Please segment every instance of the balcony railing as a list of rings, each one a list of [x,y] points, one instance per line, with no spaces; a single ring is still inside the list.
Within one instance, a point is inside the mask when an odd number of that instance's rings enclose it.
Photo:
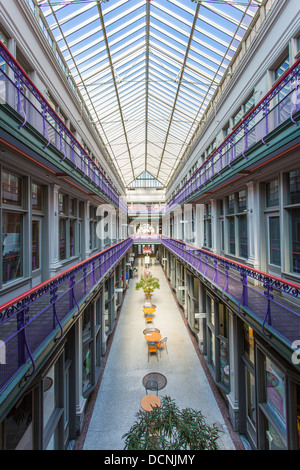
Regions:
[[[120,262],[132,245],[132,239],[129,237],[69,269],[6,303],[0,306],[0,391],[5,387],[26,363],[31,370],[26,377],[27,379],[36,371],[35,354],[43,345],[51,340],[55,341],[62,336],[64,323],[74,316],[74,320],[79,313],[81,304],[101,282],[105,280]]]
[[[226,138],[218,148],[213,151],[207,159],[182,187],[167,203],[166,212],[173,210],[176,205],[182,204],[208,185],[212,181],[223,175],[225,171],[230,169],[232,174],[237,165],[241,160],[249,163],[251,159],[249,155],[254,146],[260,142],[265,146],[268,146],[268,135],[287,120],[296,126],[299,119],[295,114],[299,112],[300,106],[300,59],[298,59],[294,65],[288,70],[283,75],[268,93],[245,117]]]
[[[43,149],[48,148],[51,144],[58,150],[62,156],[60,162],[68,162],[71,168],[70,172],[76,172],[83,181],[90,181],[97,190],[104,194],[106,198],[122,211],[127,213],[127,206],[113,186],[80,144],[62,120],[5,47],[0,40],[0,103],[7,104],[17,112],[20,116],[20,123],[15,127],[20,129],[28,123],[43,137],[44,143]]]
[[[149,244],[154,243],[160,243],[161,241],[161,235],[156,233],[148,233],[150,234],[144,233],[136,233],[132,235],[131,236],[131,237],[134,243],[145,244],[145,243]]]
[[[284,343],[290,347],[294,341],[300,339],[300,285],[270,275],[247,266],[180,241],[162,235],[161,243],[177,258],[198,276],[202,277],[210,288],[217,291],[224,299],[230,299],[241,313],[249,312],[261,326],[262,331],[266,336],[275,335],[284,339]]]

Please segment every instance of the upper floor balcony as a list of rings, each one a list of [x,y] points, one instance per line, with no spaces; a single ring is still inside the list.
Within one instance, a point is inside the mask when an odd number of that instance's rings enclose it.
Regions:
[[[299,144],[300,134],[299,120],[300,116],[300,93],[299,89],[300,79],[300,58],[282,76],[263,99],[256,105],[211,154],[176,194],[167,201],[166,212],[172,211],[177,207],[186,203],[194,202],[206,193],[214,191],[219,187],[243,175],[243,172],[254,170],[256,166],[268,161],[282,151]]]
[[[9,384],[18,383],[29,380],[36,370],[44,351],[53,349],[57,341],[62,338],[67,330],[77,319],[81,312],[82,307],[90,297],[105,281],[113,272],[130,249],[133,243],[130,237],[85,260],[29,290],[0,306],[0,390],[4,399],[6,395],[4,390]]]
[[[19,141],[33,152],[36,161],[46,167],[55,174],[78,186],[90,194],[100,197],[100,201],[112,204],[123,213],[127,214],[127,205],[112,184],[105,176],[96,163],[87,153],[75,137],[20,66],[0,41],[0,95],[1,115],[0,124],[6,135],[2,134],[2,138],[5,142],[7,135],[14,143]]]
[[[228,305],[243,318],[284,356],[290,363],[299,368],[299,360],[293,361],[298,349],[300,328],[300,285],[255,269],[249,266],[186,243],[163,235],[161,239],[162,245],[203,282],[222,301]]]

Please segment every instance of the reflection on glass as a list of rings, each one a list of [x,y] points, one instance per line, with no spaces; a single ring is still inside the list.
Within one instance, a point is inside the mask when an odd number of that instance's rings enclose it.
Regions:
[[[39,221],[32,221],[32,270],[39,269],[40,265],[40,225]]]
[[[5,430],[6,434],[10,438],[5,440],[5,450],[33,450],[32,422],[32,394],[28,392],[22,399],[9,413],[5,420]]]
[[[2,203],[17,206],[21,206],[22,194],[21,195],[22,185],[22,180],[18,176],[2,171]]]
[[[247,393],[246,397],[247,401],[247,415],[254,427],[256,424],[256,411],[255,390],[255,381],[254,377],[247,368],[246,373],[247,375],[246,380],[246,384],[247,388],[246,393]]]
[[[238,221],[239,239],[239,251],[240,251],[239,255],[244,258],[248,258],[248,247],[247,226],[247,218],[246,214],[238,217]]]
[[[275,265],[280,266],[281,262],[280,239],[280,220],[279,216],[275,216],[277,217],[270,217],[269,220],[269,243],[270,251],[269,255],[270,257],[270,264],[274,264]]]
[[[291,211],[290,209],[291,223],[291,236],[292,256],[292,271],[296,273],[300,273],[300,209],[292,209]]]
[[[220,338],[220,348],[219,352],[220,356],[219,358],[220,362],[220,379],[221,381],[224,385],[229,386],[230,379],[229,372],[230,372],[229,365],[229,353],[228,342],[229,341],[224,338]]]
[[[276,179],[266,184],[266,196],[267,200],[266,203],[267,207],[275,207],[279,205],[279,181],[280,180]]]
[[[66,219],[60,219],[59,222],[59,255],[61,260],[66,259]]]
[[[41,211],[42,209],[42,188],[40,185],[33,183],[32,186],[32,194],[31,198],[32,204],[32,209],[37,211]]]
[[[83,358],[83,392],[87,390],[87,389],[90,385],[91,381],[91,354],[90,343],[86,343],[83,347],[83,352],[82,350]]]
[[[5,283],[22,276],[23,272],[22,266],[23,262],[22,237],[22,215],[3,211],[2,216],[2,268],[3,282]]]
[[[55,398],[55,394],[54,371],[54,366],[52,366],[52,368],[48,371],[47,375],[43,381],[44,391],[44,400],[43,411],[44,413],[43,417],[44,429],[45,429],[56,407]]]

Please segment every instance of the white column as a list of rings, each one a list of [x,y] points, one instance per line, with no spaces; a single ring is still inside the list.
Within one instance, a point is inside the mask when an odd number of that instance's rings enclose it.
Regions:
[[[258,185],[251,181],[246,184],[248,191],[247,205],[248,205],[247,219],[248,243],[248,254],[249,256],[248,261],[252,264],[255,269],[260,269],[260,246],[261,232],[260,215],[259,198],[259,194]]]
[[[49,227],[50,236],[49,239],[53,241],[49,246],[50,260],[49,267],[50,277],[55,276],[61,267],[61,264],[59,258],[59,219],[58,196],[60,186],[54,184],[50,190],[49,205],[49,215],[50,213],[49,222],[50,222]]]

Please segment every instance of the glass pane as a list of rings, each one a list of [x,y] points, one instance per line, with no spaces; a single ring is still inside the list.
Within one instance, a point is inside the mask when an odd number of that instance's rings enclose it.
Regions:
[[[239,236],[239,255],[244,258],[248,258],[248,249],[247,228],[247,216],[245,215],[243,216],[238,216]]]
[[[270,413],[271,413],[283,430],[285,430],[286,424],[286,407],[285,388],[285,384],[284,375],[270,359],[266,357],[265,366],[265,398],[267,407]]]
[[[266,203],[267,207],[275,207],[279,205],[279,181],[280,180],[276,179],[272,181],[266,184]]]
[[[234,194],[230,195],[229,195],[227,199],[228,201],[228,214],[233,214],[235,212],[234,207]]]
[[[61,260],[66,259],[66,220],[64,219],[60,219],[59,222],[59,255]]]
[[[256,424],[256,411],[255,390],[255,381],[254,377],[247,368],[246,373],[246,383],[247,391],[246,389],[247,409],[247,416],[255,427]]]
[[[65,195],[59,193],[58,198],[59,214],[67,214],[66,197]]]
[[[265,419],[266,425],[266,438],[265,440],[266,450],[285,450],[286,448],[280,437],[272,424],[266,420]]]
[[[220,356],[219,358],[220,362],[220,379],[223,384],[227,386],[229,386],[230,381],[229,370],[229,351],[228,340],[221,338],[220,341],[220,348],[219,352]]]
[[[32,199],[31,197],[32,204],[32,209],[34,210],[41,211],[42,209],[42,188],[40,185],[32,183]]]
[[[291,217],[291,235],[292,239],[291,243],[292,247],[292,266],[291,270],[296,273],[300,273],[300,209],[294,209],[290,211]]]
[[[238,192],[238,212],[242,212],[247,209],[247,195],[246,190],[245,190]]]
[[[270,217],[269,220],[269,249],[270,263],[276,265],[280,266],[281,264],[280,238],[280,220],[279,216],[275,216],[277,217]]]
[[[3,283],[7,282],[22,276],[23,274],[23,257],[22,234],[22,215],[20,214],[9,213],[4,211],[2,215],[2,259],[3,263],[2,267],[3,279]]]
[[[54,411],[56,406],[55,399],[55,395],[54,372],[54,366],[52,366],[52,368],[48,371],[47,375],[44,379],[43,381],[44,395],[44,401],[43,410],[44,414],[43,417],[44,429],[45,429]]]
[[[4,171],[2,173],[2,203],[17,206],[22,206],[22,181],[19,177]]]
[[[74,220],[70,220],[70,257],[75,256],[76,252],[76,221]]]
[[[296,204],[300,203],[300,170],[297,170],[290,173],[289,174],[289,194],[290,198],[289,203],[292,204]]]
[[[299,450],[300,448],[300,386],[298,385],[297,384],[296,401],[297,401],[296,406],[296,414],[297,432],[297,445]]]
[[[235,222],[234,217],[230,217],[228,220],[229,226],[229,253],[233,255],[235,255]]]
[[[33,450],[32,427],[32,394],[28,393],[9,413],[5,420],[5,434],[8,438],[5,441],[4,446],[5,450]]]
[[[91,382],[91,353],[90,344],[88,343],[83,346],[83,391],[85,391],[89,386]]]
[[[247,358],[254,364],[254,344],[253,329],[245,325],[244,328],[244,352]]]
[[[40,266],[40,222],[38,221],[32,221],[32,270],[38,269]]]

